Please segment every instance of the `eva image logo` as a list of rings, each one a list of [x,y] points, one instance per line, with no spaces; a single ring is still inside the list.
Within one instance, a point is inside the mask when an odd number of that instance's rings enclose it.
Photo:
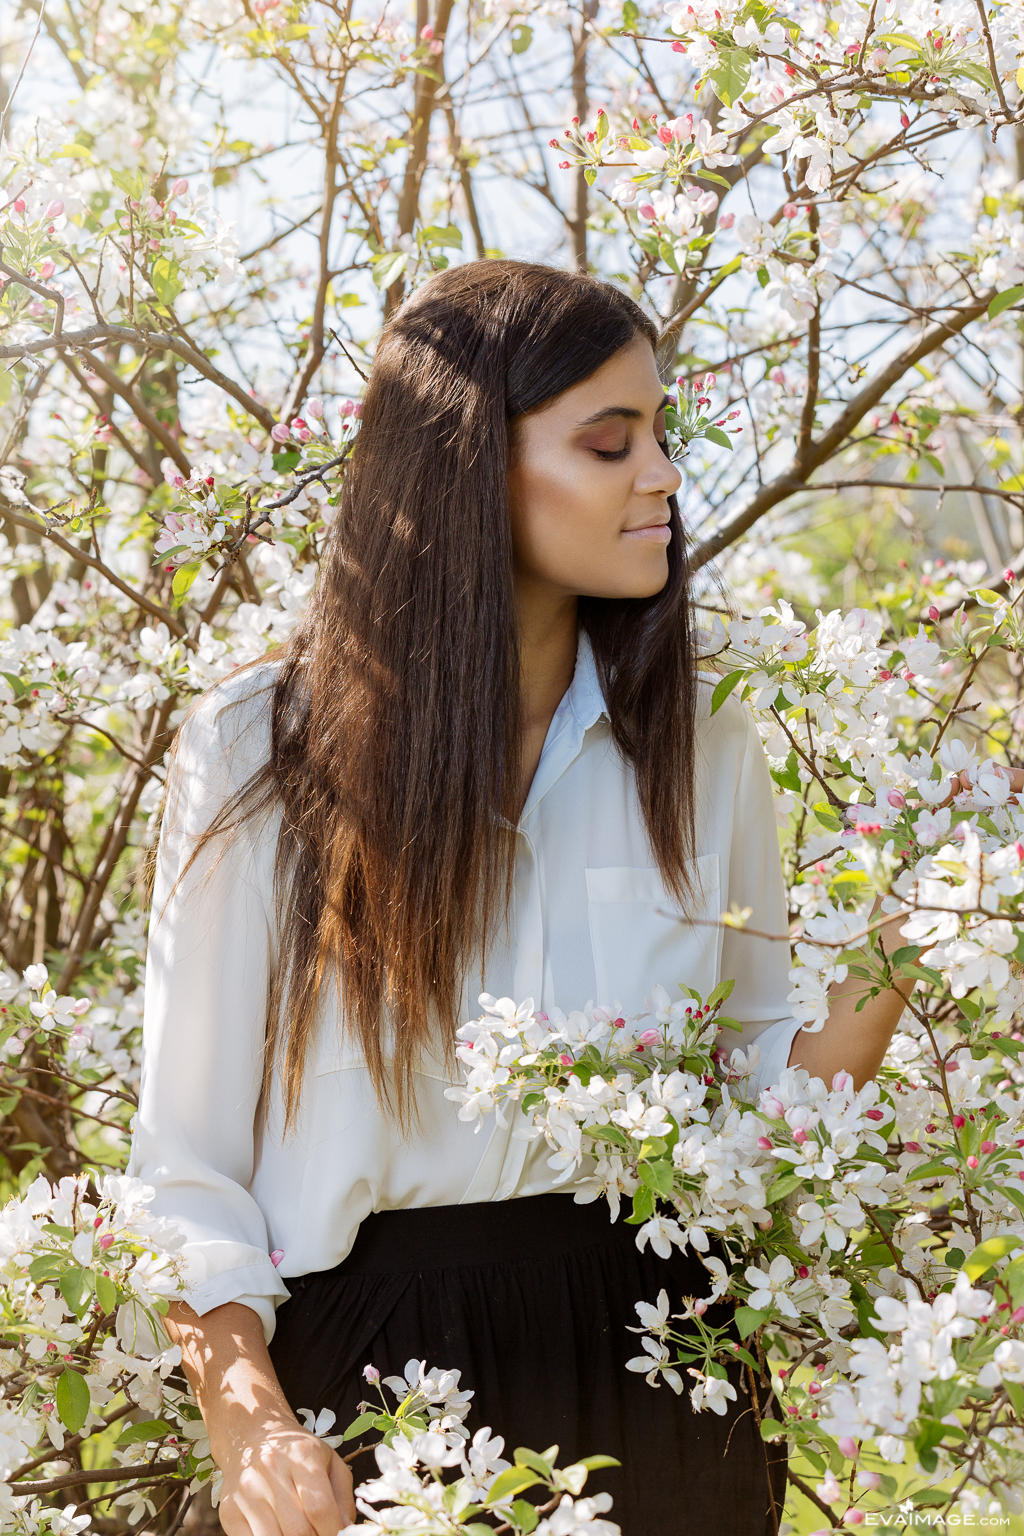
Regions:
[[[953,1510],[947,1514],[915,1508],[913,1500],[909,1499],[900,1505],[896,1513],[885,1513],[877,1511],[864,1511],[864,1523],[868,1526],[906,1529],[910,1528],[940,1530],[968,1528],[992,1528],[1010,1525],[1009,1516],[998,1514],[979,1514],[969,1510]]]

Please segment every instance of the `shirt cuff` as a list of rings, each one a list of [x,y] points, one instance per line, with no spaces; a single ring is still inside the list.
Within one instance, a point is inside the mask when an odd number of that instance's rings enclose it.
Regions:
[[[276,1306],[290,1298],[290,1292],[268,1258],[257,1262],[221,1272],[200,1283],[188,1285],[179,1298],[201,1316],[219,1306],[233,1301],[248,1306],[259,1314],[268,1346],[276,1329]]]

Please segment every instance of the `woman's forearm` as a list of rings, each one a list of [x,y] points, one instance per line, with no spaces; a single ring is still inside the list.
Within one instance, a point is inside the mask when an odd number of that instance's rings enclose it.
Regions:
[[[821,1032],[798,1031],[792,1043],[788,1066],[802,1066],[830,1086],[834,1075],[841,1070],[849,1071],[858,1090],[877,1074],[914,984],[910,979],[900,981],[896,989],[884,991],[867,1000],[858,1013],[856,1005],[865,994],[866,984],[861,978],[849,975],[844,982],[834,984],[829,993],[829,1013]],[[887,922],[880,931],[883,950],[888,955],[905,943],[899,933],[899,926],[906,919],[904,913]]]
[[[224,1304],[201,1316],[185,1303],[175,1301],[170,1307],[164,1323],[173,1343],[181,1345],[183,1366],[203,1415],[215,1460],[221,1467],[232,1449],[251,1438],[256,1427],[272,1422],[299,1425],[279,1385],[269,1356],[261,1319],[251,1307],[235,1302]]]

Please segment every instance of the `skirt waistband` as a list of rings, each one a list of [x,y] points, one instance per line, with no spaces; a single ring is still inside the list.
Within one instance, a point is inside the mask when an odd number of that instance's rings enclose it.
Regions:
[[[361,1223],[353,1249],[336,1270],[346,1275],[411,1273],[427,1269],[472,1267],[560,1254],[635,1240],[635,1230],[619,1221],[613,1225],[605,1199],[578,1205],[569,1194],[553,1193],[498,1201],[387,1210],[369,1214]]]

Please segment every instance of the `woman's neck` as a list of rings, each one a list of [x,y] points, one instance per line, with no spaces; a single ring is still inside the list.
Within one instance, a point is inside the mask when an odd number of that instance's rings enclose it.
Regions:
[[[578,625],[578,602],[574,596],[539,589],[530,582],[518,582],[517,599],[521,630],[521,688],[523,735],[522,741],[520,811],[525,804],[540,758],[545,738],[556,708],[571,684],[576,662]]]

